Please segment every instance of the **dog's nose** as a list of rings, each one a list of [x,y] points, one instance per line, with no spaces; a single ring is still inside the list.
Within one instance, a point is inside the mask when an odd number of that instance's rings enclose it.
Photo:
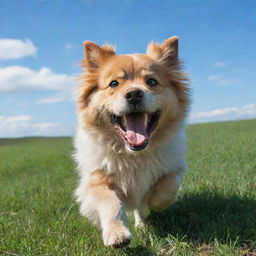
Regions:
[[[144,94],[144,92],[140,89],[135,89],[133,90],[132,90],[126,93],[125,97],[127,100],[129,104],[139,104],[143,98]]]

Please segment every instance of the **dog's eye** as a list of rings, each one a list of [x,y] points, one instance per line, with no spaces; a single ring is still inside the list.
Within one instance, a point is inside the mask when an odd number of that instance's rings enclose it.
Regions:
[[[147,85],[151,86],[152,87],[156,87],[158,84],[157,80],[156,80],[152,78],[151,78],[146,81]]]
[[[118,86],[119,84],[120,83],[116,80],[114,80],[110,82],[109,86],[113,88]]]

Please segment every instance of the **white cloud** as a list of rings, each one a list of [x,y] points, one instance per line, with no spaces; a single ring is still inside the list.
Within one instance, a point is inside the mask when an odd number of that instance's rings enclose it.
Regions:
[[[66,44],[65,47],[67,49],[71,49],[75,47],[71,44]]]
[[[228,85],[236,83],[238,80],[236,79],[220,79],[219,81],[218,79],[218,84],[221,85]]]
[[[36,103],[41,104],[51,104],[60,102],[65,101],[65,97],[61,96],[55,96],[57,97],[42,98],[36,101]]]
[[[37,49],[33,42],[28,39],[21,41],[23,40],[11,39],[0,39],[0,60],[7,60],[18,59],[23,58],[29,56],[35,56],[37,52]]]
[[[4,116],[0,116],[0,138],[3,137],[11,137],[32,136],[36,136],[38,135],[43,136],[47,136],[53,133],[55,133],[55,131],[58,127],[58,123],[46,122],[40,122],[42,123],[33,122],[32,117],[27,115],[21,115],[17,116],[12,116],[8,117]]]
[[[189,116],[189,120],[192,122],[200,122],[217,121],[230,120],[241,119],[256,118],[256,104],[248,104],[241,107],[231,107],[227,108],[217,109],[210,111],[201,112],[193,113]]]
[[[213,64],[215,67],[222,67],[226,66],[226,63],[225,63],[221,61],[218,61]]]
[[[221,75],[211,75],[207,77],[207,80],[212,81],[221,79],[223,76]]]
[[[62,91],[70,89],[74,86],[75,82],[75,77],[65,74],[61,74],[55,73],[48,68],[44,67],[37,71],[35,71],[29,68],[21,66],[9,66],[0,68],[0,91],[26,90],[62,90]]]
[[[234,79],[235,78],[227,78],[223,75],[209,75],[208,77],[207,75],[207,80],[210,81],[215,84],[220,85],[227,85],[234,84],[238,82],[238,78]]]
[[[7,123],[18,122],[29,121],[31,120],[31,116],[25,115],[19,115],[21,116],[16,116],[6,117],[5,120]],[[3,116],[2,118],[4,118]]]

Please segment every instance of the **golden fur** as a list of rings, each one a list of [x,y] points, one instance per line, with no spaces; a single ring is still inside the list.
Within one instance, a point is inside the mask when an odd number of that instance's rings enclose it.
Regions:
[[[149,44],[146,54],[116,55],[115,50],[109,45],[101,47],[92,42],[84,42],[85,56],[82,63],[84,70],[78,90],[77,107],[79,125],[77,135],[75,140],[76,152],[75,158],[80,172],[81,180],[76,192],[77,199],[81,206],[81,213],[101,226],[104,244],[113,247],[122,247],[129,243],[131,235],[127,227],[127,222],[125,210],[130,209],[135,211],[135,223],[137,227],[143,225],[143,213],[146,207],[157,210],[163,210],[175,199],[186,165],[184,159],[184,152],[183,125],[189,105],[187,79],[182,71],[178,55],[178,37],[171,37],[159,45],[153,42]],[[148,144],[145,149],[138,151],[130,150],[124,138],[118,133],[110,119],[111,114],[122,116],[127,114],[127,103],[125,99],[126,95],[136,89],[141,89],[145,95],[143,101],[145,112],[152,113],[160,109],[160,116],[156,127],[148,139]],[[148,79],[154,79],[158,82],[156,87],[150,87],[147,83]],[[113,88],[108,85],[113,81],[118,81],[118,86]]]

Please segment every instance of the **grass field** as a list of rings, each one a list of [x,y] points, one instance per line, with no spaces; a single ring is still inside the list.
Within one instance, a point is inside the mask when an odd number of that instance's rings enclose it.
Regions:
[[[86,255],[169,255],[256,255],[256,120],[194,125],[187,127],[188,143],[188,151],[187,156],[190,169],[186,176],[180,192],[180,197],[172,206],[161,214],[152,212],[147,220],[147,229],[135,231],[132,227],[133,239],[131,244],[128,248],[115,250],[103,247],[99,231],[80,215],[72,194],[77,181],[77,177],[74,171],[74,164],[71,157],[72,147],[72,140],[68,138],[35,138],[4,140],[0,140],[0,255],[31,255],[35,256],[44,255],[61,256]]]

